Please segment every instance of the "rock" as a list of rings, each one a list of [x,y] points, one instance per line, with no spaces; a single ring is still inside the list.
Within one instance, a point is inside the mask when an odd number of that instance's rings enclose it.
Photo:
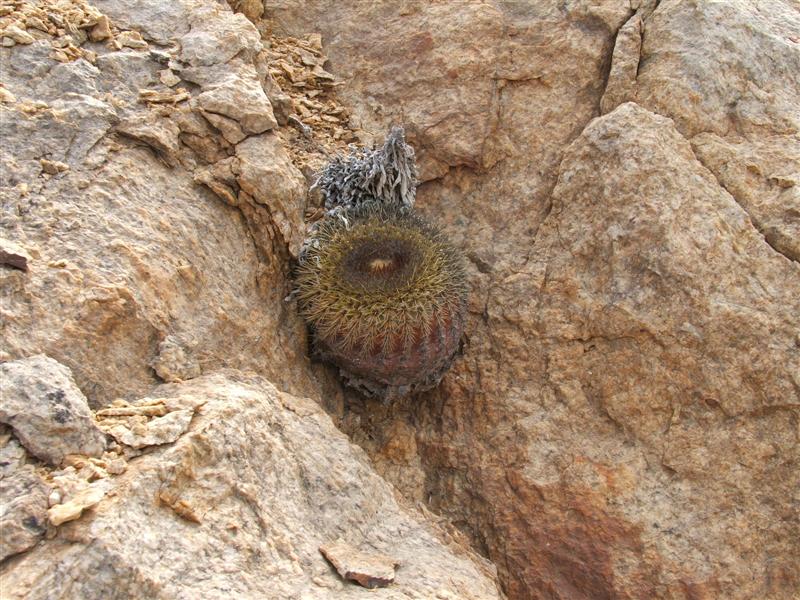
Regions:
[[[159,77],[161,82],[165,85],[171,87],[181,82],[181,79],[175,75],[173,71],[169,69],[165,69],[159,72]]]
[[[18,244],[0,237],[0,265],[6,266],[28,272],[28,263],[31,259],[30,254]]]
[[[4,424],[0,424],[0,478],[12,475],[16,471],[25,464],[27,455],[24,449],[13,436],[11,428]]]
[[[105,496],[109,487],[107,481],[99,481],[78,492],[68,501],[62,504],[57,504],[47,510],[47,515],[50,523],[54,526],[59,526],[66,522],[72,521],[80,518],[84,510],[91,508],[98,504]]]
[[[13,103],[17,101],[16,97],[9,91],[3,87],[0,87],[0,102],[7,103]]]
[[[140,89],[147,89],[156,85],[159,80],[158,73],[161,66],[145,53],[127,50],[112,52],[97,57],[96,65],[101,74],[98,83],[104,91],[109,92],[131,104],[135,104],[138,99]]]
[[[767,12],[748,1],[690,2],[617,2],[542,4],[461,2],[458,7],[401,4],[364,10],[329,1],[286,3],[266,10],[277,30],[296,37],[320,29],[333,75],[348,83],[337,91],[349,112],[369,130],[382,133],[401,118],[419,155],[425,183],[418,189],[417,208],[442,226],[471,259],[471,314],[464,353],[436,392],[385,409],[351,396],[329,406],[343,428],[368,451],[379,470],[408,495],[450,518],[496,563],[509,598],[790,598],[799,584],[789,558],[798,554],[796,522],[788,522],[798,481],[791,468],[798,408],[796,347],[798,274],[792,248],[794,194],[792,153],[798,129],[798,18],[792,2],[775,2]]]
[[[19,466],[9,473],[5,471],[0,479],[0,529],[3,533],[0,537],[0,560],[27,550],[37,544],[46,531],[49,488],[41,479],[30,465]]]
[[[624,459],[620,449],[592,450],[566,435],[561,443],[593,467],[573,467],[575,473],[559,485],[569,489],[578,484],[599,490],[590,481],[607,466],[621,487],[600,493],[608,498],[623,495],[625,502],[609,502],[603,512],[642,529],[639,541],[627,532],[606,546],[659,542],[659,567],[713,595],[739,598],[776,596],[790,580],[775,584],[770,573],[788,572],[785,564],[730,560],[722,548],[733,548],[736,556],[746,556],[750,547],[766,545],[770,556],[786,556],[795,542],[780,521],[800,480],[791,471],[792,414],[795,410],[797,363],[793,359],[799,302],[789,291],[800,279],[798,267],[772,252],[741,208],[696,159],[689,143],[674,129],[672,121],[626,103],[607,116],[589,125],[568,151],[562,163],[552,211],[537,239],[534,279],[540,281],[539,305],[534,312],[518,306],[520,318],[529,311],[562,342],[548,354],[548,377],[573,420],[585,410],[606,416],[607,436],[614,427],[637,451]],[[545,452],[531,451],[526,474],[539,487],[554,480]],[[770,482],[772,516],[766,516],[759,490],[765,480]],[[732,500],[748,518],[744,526],[727,511]],[[541,423],[535,431],[545,439],[562,438]],[[638,464],[632,479],[625,483],[626,465]],[[756,443],[770,430],[769,450]],[[545,271],[559,274],[557,279],[541,280]],[[737,584],[724,583],[717,578],[721,572]],[[642,557],[639,569],[648,570],[649,559]],[[695,523],[688,531],[679,525],[686,520]]]
[[[156,155],[163,160],[168,166],[174,166],[178,163],[179,149],[179,135],[180,131],[177,125],[170,120],[156,118],[151,114],[139,115],[124,120],[115,128],[118,133],[143,143],[155,151]]]
[[[252,197],[257,204],[267,206],[274,224],[285,241],[291,253],[296,256],[304,235],[303,213],[305,208],[305,198],[306,190],[305,179],[292,163],[290,158],[283,148],[278,137],[273,134],[265,134],[251,137],[238,144],[236,148],[236,156],[239,161],[238,183],[242,190]]]
[[[239,123],[243,131],[249,134],[258,134],[278,126],[273,114],[271,105],[263,89],[257,82],[255,71],[251,71],[248,77],[231,76],[221,81],[214,87],[208,88],[197,97],[197,103],[205,113],[214,113],[230,118]]]
[[[649,19],[635,91],[631,98],[654,111],[670,116],[684,135],[691,138],[699,158],[746,211],[770,244],[791,260],[797,260],[797,220],[798,192],[793,183],[798,167],[797,133],[800,128],[800,111],[797,100],[800,83],[800,54],[796,47],[800,23],[796,7],[792,2],[779,1],[771,4],[769,11],[760,11],[751,3],[741,1],[719,4],[694,1],[659,7]]]
[[[85,96],[98,97],[97,80],[100,71],[93,65],[84,59],[79,59],[65,63],[58,63],[49,70],[46,80],[35,88],[35,97],[49,101],[54,101],[68,93],[80,94]]]
[[[618,32],[616,37],[607,84],[602,97],[600,106],[602,113],[608,113],[622,103],[634,97],[639,66],[642,40],[643,22],[639,12],[632,16]]]
[[[191,2],[182,2],[158,3],[148,0],[93,0],[92,4],[102,13],[106,15],[118,28],[126,30],[135,30],[141,33],[144,39],[150,40],[159,45],[168,46],[177,37],[188,32],[192,27],[191,10]]]
[[[53,119],[61,120],[70,125],[53,132],[54,136],[59,134],[64,135],[66,129],[71,130],[71,140],[64,154],[64,161],[72,166],[77,164],[84,159],[89,152],[106,133],[118,120],[115,110],[109,105],[92,97],[79,94],[65,94],[63,98],[52,102],[52,113]],[[58,152],[53,155],[58,156],[62,152]]]
[[[4,46],[5,44],[5,39],[8,39],[15,43],[22,44],[31,44],[36,41],[34,37],[26,31],[15,25],[10,25],[1,30],[0,34],[4,39]]]
[[[158,354],[152,365],[158,376],[163,380],[167,382],[178,382],[196,377],[201,374],[201,368],[197,361],[187,355],[183,347],[179,341],[172,337],[168,337],[159,344]]]
[[[66,164],[58,161],[52,161],[45,159],[40,160],[43,172],[52,175],[56,175],[63,172],[67,171],[70,167]]]
[[[198,342],[191,359],[212,369],[228,366],[259,370],[301,394],[319,388],[308,372],[288,369],[288,361],[302,360],[304,331],[298,320],[286,319],[289,261],[274,256],[283,242],[263,204],[246,208],[249,216],[194,183],[193,166],[230,158],[236,151],[201,115],[188,116],[190,93],[181,88],[163,89],[158,74],[171,58],[163,52],[108,51],[97,58],[97,68],[53,63],[46,41],[7,50],[8,89],[24,101],[0,105],[1,157],[6,168],[0,171],[0,198],[9,209],[3,222],[5,239],[41,256],[41,267],[25,275],[4,268],[0,274],[4,305],[3,358],[16,359],[42,351],[69,366],[96,409],[119,397],[134,398],[160,381],[150,365],[159,357],[159,345],[168,334]],[[136,26],[148,40],[164,39],[166,47],[179,41],[194,13],[184,4],[158,8],[151,2],[125,3],[103,2],[100,8],[119,27]],[[293,225],[297,244],[303,227],[301,202],[306,184],[274,181],[294,194],[287,200],[283,195],[274,202],[298,202]],[[242,68],[244,52],[235,58],[235,68],[218,64],[220,72],[252,78],[246,85],[259,86],[255,68]],[[71,169],[45,181],[41,176],[41,159],[67,164]],[[84,94],[57,94],[59,85],[83,85]],[[201,1],[193,8],[220,10],[214,2]],[[289,158],[273,171],[289,173]],[[275,156],[287,157],[285,150],[276,147]],[[47,102],[34,100],[46,91]],[[166,18],[180,8],[180,18]]]
[[[755,136],[796,133],[800,127],[800,110],[796,101],[800,80],[800,54],[793,39],[800,30],[800,17],[792,0],[775,0],[768,11],[762,11],[753,3],[741,0],[722,3],[713,3],[691,0],[659,6],[647,21],[636,88],[636,100],[650,109],[673,118],[684,135],[691,136],[704,132],[725,136],[732,134]]]
[[[0,132],[5,142],[2,154],[8,157],[7,164],[13,164],[14,169],[7,169],[3,177],[13,179],[22,176],[23,180],[31,180],[41,173],[40,157],[47,156],[47,160],[67,163],[72,169],[83,162],[97,143],[118,120],[115,110],[106,103],[86,95],[67,93],[49,105],[41,104],[32,110],[24,112],[26,106],[19,103],[0,107],[0,111],[7,111],[7,117],[0,119]]]
[[[181,50],[180,57],[182,61],[192,66],[208,66],[226,63],[241,53],[243,58],[252,60],[254,54],[261,50],[260,36],[255,28],[244,15],[221,11],[198,14],[190,32],[181,38]]]
[[[3,381],[2,400],[0,404],[0,421],[11,426],[19,440],[31,454],[53,465],[59,465],[67,454],[101,455],[105,449],[105,436],[94,424],[86,399],[74,382],[70,369],[43,354],[24,359],[0,364],[0,375]]]
[[[497,566],[509,598],[791,599],[797,587],[796,454],[798,407],[796,221],[799,29],[794,3],[671,1],[387,3],[369,5],[319,0],[231,4],[243,12],[265,10],[255,27],[213,0],[95,0],[116,28],[141,32],[149,51],[97,49],[97,59],[55,38],[0,49],[4,88],[17,100],[0,103],[2,236],[30,252],[29,272],[2,267],[3,361],[45,352],[69,367],[97,410],[97,423],[134,430],[178,410],[194,410],[191,427],[172,443],[144,449],[117,448],[132,459],[115,492],[27,555],[3,565],[4,588],[11,569],[14,594],[44,595],[68,581],[76,597],[95,597],[100,577],[121,597],[332,597],[367,593],[339,580],[317,550],[338,537],[368,553],[388,554],[404,562],[386,596],[493,597],[481,569],[458,571],[457,583],[410,589],[408,581],[444,580],[453,559],[431,560],[417,529],[385,532],[396,498],[373,487],[372,471],[342,474],[335,465],[360,456],[326,428],[299,435],[317,419],[303,401],[260,413],[263,384],[245,393],[209,375],[167,388],[212,407],[182,406],[153,392],[160,368],[170,378],[195,360],[205,374],[226,367],[256,371],[292,394],[317,399],[405,497],[438,513],[427,518],[453,523]],[[321,162],[353,141],[368,145],[403,123],[423,167],[416,207],[469,256],[470,310],[463,351],[437,391],[382,407],[342,390],[331,371],[307,360],[307,335],[289,300],[291,260],[319,201],[304,194]],[[262,105],[261,86],[281,125],[250,134],[228,100],[225,114],[205,111],[196,99],[234,78]],[[139,117],[178,125],[177,161],[172,167],[113,126]],[[113,467],[74,459],[53,478],[53,505],[63,503]],[[42,158],[71,166],[57,177],[41,177]],[[187,364],[159,346],[171,335],[185,351]],[[407,570],[407,556],[426,559],[426,572]],[[158,74],[167,68],[185,83],[174,89]],[[364,496],[343,508],[340,501],[363,486]]]
[[[234,157],[217,161],[213,166],[197,169],[194,176],[197,183],[207,186],[210,189],[221,199],[225,202],[233,206],[238,206],[240,203],[237,194],[238,187],[237,176],[239,165],[239,161]]]
[[[139,101],[144,103],[157,104],[175,104],[187,100],[191,97],[184,88],[178,88],[175,90],[139,90]]]
[[[139,32],[135,31],[124,31],[115,37],[114,41],[116,46],[119,48],[125,47],[135,49],[141,49],[148,48],[148,43],[144,40]]]
[[[773,136],[756,140],[727,140],[711,133],[701,133],[691,139],[692,146],[699,160],[714,173],[720,183],[746,211],[756,227],[775,250],[794,262],[800,262],[800,168],[800,139],[797,135],[783,136]]]
[[[317,549],[324,541],[341,537],[371,554],[390,553],[403,562],[392,589],[405,597],[481,599],[501,598],[484,563],[473,554],[449,549],[437,528],[426,522],[419,513],[398,503],[391,487],[372,471],[364,455],[343,436],[314,402],[280,393],[265,379],[228,371],[157,389],[160,397],[204,396],[207,400],[190,431],[171,446],[159,448],[131,463],[114,491],[80,519],[59,526],[59,534],[4,568],[4,591],[9,598],[27,597],[32,600],[53,595],[98,598],[113,580],[117,593],[129,597],[220,597],[234,594],[243,597],[293,597],[340,598],[347,591]],[[148,573],[134,578],[119,573]]]
[[[355,581],[364,587],[371,589],[382,587],[386,587],[394,581],[396,568],[398,564],[395,560],[387,556],[360,552],[348,543],[339,540],[320,547],[320,551],[331,563],[343,579]]]
[[[233,0],[230,4],[234,10],[243,14],[250,20],[254,22],[257,22],[264,12],[263,0]]]
[[[171,443],[178,439],[188,428],[194,413],[193,409],[185,409],[171,412],[164,416],[159,417],[132,429],[122,426],[113,427],[107,431],[119,442],[136,449],[140,449],[149,446]]]
[[[96,24],[89,30],[88,35],[89,39],[94,42],[99,42],[111,38],[112,34],[110,27],[110,21],[106,15],[101,15],[98,19]]]
[[[97,418],[104,417],[133,416],[165,416],[169,411],[162,401],[152,402],[148,402],[141,404],[131,405],[123,400],[119,400],[112,403],[112,407],[99,410],[96,414]]]
[[[40,40],[23,47],[18,46],[7,50],[0,49],[3,56],[3,86],[16,95],[24,96],[29,94],[22,94],[26,87],[31,88],[37,83],[30,80],[45,76],[54,66],[49,57],[52,51],[52,46],[45,40]]]
[[[245,139],[247,135],[236,121],[227,117],[211,112],[202,112],[205,119],[222,134],[225,140],[234,145]]]
[[[514,155],[535,156],[538,164],[550,163],[549,144],[558,139],[569,139],[577,122],[584,122],[594,114],[607,62],[603,52],[613,46],[613,35],[631,14],[625,2],[575,3],[570,5],[571,17],[565,19],[553,3],[524,7],[516,3],[461,2],[421,8],[395,3],[390,9],[376,5],[361,11],[335,1],[285,3],[272,9],[276,24],[296,37],[310,31],[320,31],[336,77],[349,83],[337,91],[366,130],[383,133],[392,124],[402,123],[417,152],[423,182],[440,177],[451,168],[488,169],[501,161],[514,162]],[[506,128],[506,109],[514,110],[514,125]],[[515,167],[509,164],[510,172],[494,178],[511,181]],[[566,105],[554,107],[553,98],[558,96]],[[351,22],[353,26],[343,29],[335,23]],[[498,195],[486,189],[485,196]]]
[[[787,562],[759,561],[747,549],[766,546],[769,557],[790,556],[795,543],[783,523],[799,481],[792,471],[793,415],[798,411],[796,343],[798,300],[788,291],[800,285],[798,267],[772,251],[734,200],[696,159],[691,146],[669,121],[632,104],[624,104],[607,116],[591,123],[567,150],[552,197],[552,208],[538,232],[530,257],[513,272],[498,274],[484,310],[493,341],[477,342],[474,328],[470,340],[477,358],[503,350],[504,362],[492,367],[479,358],[475,373],[467,363],[438,394],[431,414],[443,410],[450,427],[431,420],[416,437],[424,455],[445,471],[455,464],[474,465],[465,477],[446,476],[429,491],[453,519],[463,518],[463,508],[480,496],[486,504],[475,510],[489,553],[499,564],[511,597],[535,597],[539,589],[552,590],[556,598],[625,597],[680,598],[683,580],[708,597],[777,597],[795,585]],[[480,422],[464,434],[458,433],[458,397],[471,398],[478,378],[484,395],[479,403]],[[496,461],[464,450],[478,438],[504,458]],[[741,521],[728,512],[732,501],[746,518]],[[625,578],[613,566],[625,556]],[[452,442],[442,442],[447,430],[454,432]],[[503,545],[507,539],[515,539],[515,551]],[[768,480],[769,500],[760,492]]]

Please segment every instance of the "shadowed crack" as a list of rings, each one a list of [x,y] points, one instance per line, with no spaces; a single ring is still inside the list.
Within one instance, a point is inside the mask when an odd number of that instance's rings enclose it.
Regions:
[[[682,132],[678,131],[681,135],[688,143],[694,157],[696,161],[710,173],[719,187],[730,195],[730,196],[743,211],[747,214],[750,221],[753,226],[763,238],[765,242],[772,250],[796,264],[800,264],[797,259],[778,247],[776,245],[765,230],[763,223],[747,208],[746,204],[738,198],[736,194],[727,187],[717,174],[710,166],[706,164],[696,152],[689,139],[685,137]]]
[[[604,52],[605,57],[602,68],[603,78],[597,106],[597,114],[601,115],[609,111],[604,111],[602,106],[613,70],[615,62],[615,55],[617,48],[617,44],[620,33],[628,24],[632,18],[635,18],[639,11],[631,9],[624,23],[614,32],[613,37],[610,42],[610,49]]]

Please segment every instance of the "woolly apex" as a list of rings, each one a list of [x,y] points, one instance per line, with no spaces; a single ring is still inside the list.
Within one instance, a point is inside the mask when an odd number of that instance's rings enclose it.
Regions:
[[[314,186],[322,190],[325,200],[325,208],[329,211],[334,211],[338,208],[352,208],[358,206],[366,199],[376,199],[384,204],[411,209],[414,203],[418,178],[414,149],[405,142],[403,127],[393,127],[381,148],[375,149],[358,148],[352,147],[349,155],[345,157],[337,157],[325,166]]]

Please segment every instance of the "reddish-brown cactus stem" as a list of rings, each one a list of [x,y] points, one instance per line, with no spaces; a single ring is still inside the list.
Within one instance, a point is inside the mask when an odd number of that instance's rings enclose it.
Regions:
[[[462,257],[437,230],[407,210],[368,203],[331,218],[317,230],[299,267],[296,281],[300,310],[313,332],[316,352],[320,357],[337,365],[351,381],[358,381],[362,389],[378,395],[393,395],[435,385],[447,369],[458,347],[464,324],[466,305],[466,284]]]

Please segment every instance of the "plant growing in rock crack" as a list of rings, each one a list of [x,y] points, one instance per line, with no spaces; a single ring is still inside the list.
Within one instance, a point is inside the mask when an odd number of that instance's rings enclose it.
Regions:
[[[338,366],[345,382],[367,395],[387,399],[434,387],[448,369],[459,346],[465,320],[467,288],[463,258],[438,229],[415,214],[413,206],[417,180],[413,149],[405,143],[402,129],[394,128],[381,149],[355,149],[349,157],[332,160],[323,170],[316,185],[322,189],[326,201],[327,215],[311,229],[301,251],[294,284],[300,312],[310,328],[316,356]]]

